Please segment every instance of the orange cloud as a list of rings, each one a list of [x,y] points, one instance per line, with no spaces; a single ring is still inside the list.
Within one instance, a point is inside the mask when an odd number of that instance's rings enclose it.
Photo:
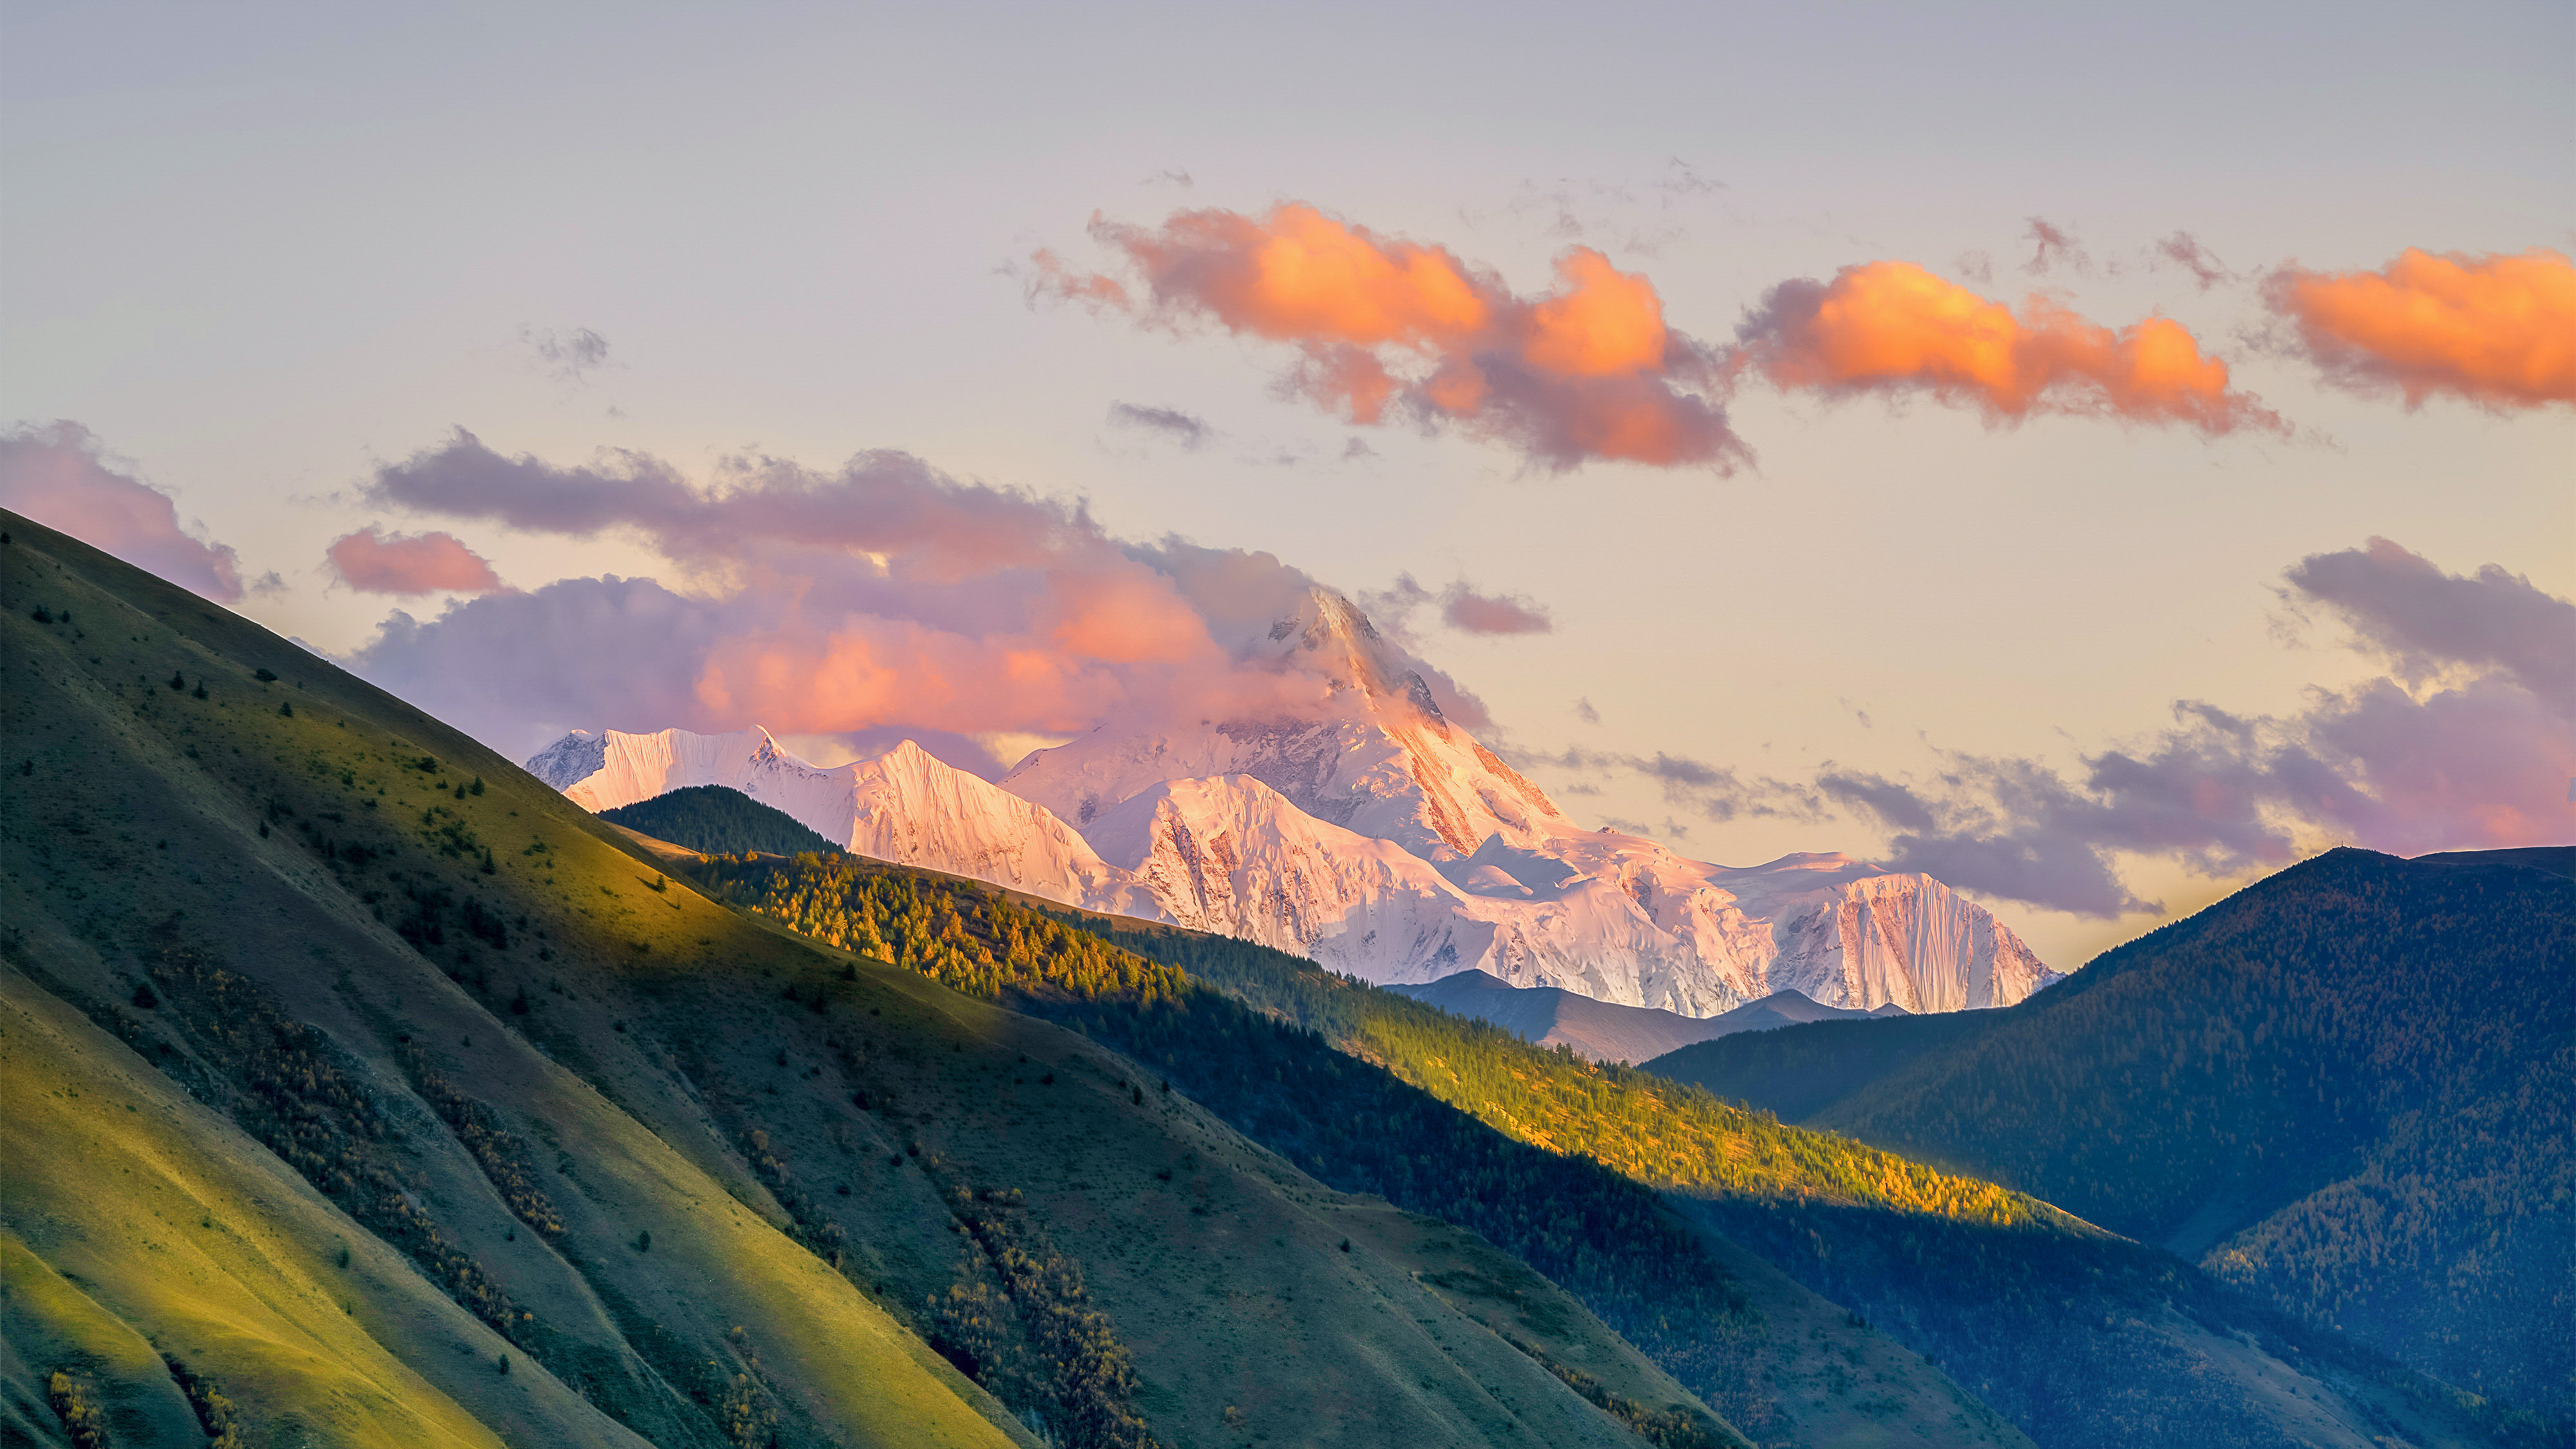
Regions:
[[[1757,371],[1778,387],[1836,393],[1923,391],[1945,401],[1982,407],[1991,419],[2016,421],[2035,412],[2103,415],[2144,422],[2184,424],[2214,435],[2245,427],[2284,432],[2285,424],[2251,395],[2232,389],[2226,364],[2205,354],[2186,328],[2156,316],[2121,330],[2097,325],[2040,296],[2026,301],[2020,313],[1907,262],[1881,261],[1842,269],[1829,284],[1800,279],[1774,288],[1760,313],[1746,323],[1733,365]]]
[[[2539,407],[2553,402],[2576,405],[2576,262],[2556,251],[2536,247],[2518,256],[2437,255],[2409,248],[2383,270],[2324,274],[2288,267],[2270,276],[2265,288],[2268,305],[2295,324],[2306,354],[2338,384],[2364,391],[2396,389],[2414,408],[2436,393],[2449,393],[2492,409]]]
[[[504,586],[486,561],[446,531],[411,535],[381,533],[377,524],[334,540],[327,550],[328,560],[343,582],[358,591],[400,595],[416,595],[441,591],[481,594],[500,591]]]
[[[1035,292],[1168,324],[1204,321],[1299,349],[1282,387],[1358,425],[1380,424],[1394,413],[1504,441],[1559,471],[1594,459],[1727,469],[1750,457],[1710,392],[1718,375],[1706,350],[1668,327],[1651,281],[1616,269],[1602,253],[1578,246],[1557,259],[1555,290],[1537,297],[1517,296],[1492,270],[1469,264],[1444,248],[1380,236],[1301,203],[1284,203],[1260,218],[1215,209],[1177,212],[1153,229],[1095,219],[1092,231],[1142,278],[1141,296],[1113,278],[1072,273],[1050,253],[1037,254]]]

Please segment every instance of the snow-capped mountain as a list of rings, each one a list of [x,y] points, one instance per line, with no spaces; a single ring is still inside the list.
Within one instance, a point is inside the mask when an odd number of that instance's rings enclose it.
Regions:
[[[1048,812],[967,772],[953,769],[908,740],[876,757],[830,768],[816,767],[782,749],[766,731],[756,727],[718,736],[671,730],[648,734],[574,732],[528,762],[530,770],[594,813],[635,803],[690,785],[719,785],[738,790],[775,808],[855,853],[979,879],[1066,904],[1132,915],[1155,916],[1156,904],[1123,873],[1107,868],[1090,844]]]
[[[824,770],[790,756],[759,728],[728,735],[573,733],[531,760],[528,768],[591,810],[608,809],[696,783],[740,788],[859,853],[988,880],[1049,899],[1256,940],[1379,983],[1424,983],[1474,968],[1518,987],[1563,987],[1603,1001],[1706,1017],[1791,989],[1830,1007],[1933,1012],[2012,1004],[2057,978],[1993,915],[1927,876],[1894,874],[1841,855],[1797,855],[1748,869],[1693,862],[1646,838],[1576,826],[1543,793],[1444,717],[1423,681],[1344,598],[1318,589],[1270,632],[1256,661],[1326,679],[1333,709],[1322,719],[1210,722],[1192,731],[1103,729],[1025,759],[996,786],[945,765],[908,742],[878,757]]]
[[[1271,629],[1259,658],[1273,667],[1321,675],[1332,686],[1334,713],[1312,720],[1216,721],[1192,732],[1128,731],[1109,724],[1062,747],[1034,752],[1002,778],[1001,785],[1085,830],[1100,813],[1158,782],[1243,774],[1261,781],[1310,816],[1434,860],[1469,855],[1493,835],[1517,845],[1576,829],[1537,786],[1511,769],[1444,717],[1425,684],[1346,598],[1318,589]]]

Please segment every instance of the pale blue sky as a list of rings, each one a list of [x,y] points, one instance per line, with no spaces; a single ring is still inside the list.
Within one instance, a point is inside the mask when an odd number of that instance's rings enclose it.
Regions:
[[[2284,630],[2279,576],[2300,557],[2386,535],[2456,574],[2494,563],[2561,597],[2576,593],[2576,416],[2356,400],[2241,335],[2264,319],[2250,284],[2199,290],[2145,248],[2185,229],[2233,267],[2377,268],[2406,246],[2479,252],[2568,247],[2576,217],[2576,12],[2563,4],[2036,6],[571,7],[123,6],[19,1],[0,39],[0,423],[76,419],[286,590],[247,599],[245,613],[336,650],[363,642],[387,604],[325,585],[323,545],[381,514],[349,495],[370,469],[467,427],[498,449],[578,463],[600,447],[642,448],[689,469],[748,446],[826,467],[862,448],[904,448],[953,473],[1088,499],[1114,532],[1262,549],[1354,593],[1407,573],[1524,593],[1554,611],[1554,635],[1423,640],[1523,748],[1666,752],[1783,777],[1838,765],[1923,780],[1945,749],[2057,761],[2166,724],[2175,698],[2272,713],[2368,672],[2328,628]],[[1153,223],[1180,205],[1256,210],[1286,198],[1456,251],[1535,291],[1573,238],[1654,279],[1674,327],[1721,342],[1772,283],[1874,259],[1993,259],[1992,295],[2018,300],[2028,217],[2073,230],[2099,265],[2044,279],[2097,321],[2175,315],[2305,432],[2292,443],[2051,418],[1997,431],[1960,412],[1746,394],[1732,410],[1761,467],[1729,478],[1610,464],[1533,477],[1506,451],[1459,436],[1370,431],[1375,460],[1339,462],[1350,429],[1271,392],[1276,350],[1213,336],[1181,340],[1026,301],[1012,269],[1041,245],[1096,266],[1089,216]],[[1633,778],[1568,802],[1580,815],[1687,824],[1685,852],[1731,862],[1880,842],[1868,821],[1692,820]],[[654,565],[638,552],[459,527],[513,584]],[[2006,908],[2061,967],[2137,927]],[[1195,453],[1107,423],[1113,402],[1186,410],[1217,430]],[[580,328],[607,339],[608,362],[576,379],[552,375],[524,336]],[[2217,888],[2143,861],[2137,888],[2183,906]]]

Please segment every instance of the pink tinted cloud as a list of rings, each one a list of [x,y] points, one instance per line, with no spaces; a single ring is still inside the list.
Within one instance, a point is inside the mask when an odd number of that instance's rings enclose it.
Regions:
[[[433,621],[397,614],[354,661],[368,676],[507,749],[544,742],[531,736],[570,727],[736,729],[755,722],[781,732],[882,740],[888,730],[963,736],[1080,731],[1113,716],[1151,722],[1319,714],[1332,709],[1325,680],[1262,658],[1274,622],[1298,608],[1314,581],[1268,554],[1111,538],[1077,505],[951,478],[904,454],[864,453],[836,471],[814,471],[773,458],[732,459],[703,485],[642,454],[606,454],[583,466],[504,456],[464,433],[377,472],[368,492],[382,504],[578,537],[614,531],[639,539],[672,563],[678,588],[651,580],[567,579],[533,590],[454,601]],[[1434,669],[1415,663],[1442,710],[1470,728],[1484,721],[1482,706]]]
[[[2217,877],[2280,866],[2318,843],[2347,843],[2396,854],[2560,844],[2576,840],[2576,806],[2567,796],[2576,772],[2576,605],[2495,566],[2457,575],[2383,538],[2362,547],[2308,557],[2287,571],[2288,596],[2349,626],[2354,648],[2385,663],[2392,673],[2342,690],[2316,690],[2307,709],[2282,717],[2239,717],[2192,701],[2176,705],[2176,727],[2088,757],[2072,773],[2028,760],[1950,755],[1940,784],[1922,788],[1854,772],[1829,771],[1819,782],[1827,797],[1876,819],[1891,831],[1890,866],[1927,871],[1952,884],[2082,914],[2109,916],[2161,907],[2134,897],[2120,879],[2120,855],[2163,857]]]
[[[1281,389],[1363,427],[1399,419],[1450,426],[1513,446],[1534,463],[1558,472],[1595,460],[1728,471],[1751,458],[1715,400],[1708,351],[1666,323],[1659,295],[1646,276],[1619,271],[1600,251],[1574,246],[1557,257],[1555,287],[1539,295],[1516,294],[1495,272],[1440,247],[1382,235],[1296,201],[1255,216],[1220,209],[1178,210],[1154,228],[1094,219],[1092,236],[1119,256],[1136,283],[1074,270],[1049,251],[1035,254],[1032,294],[1082,303],[1172,330],[1206,324],[1295,349]]]
[[[493,593],[505,587],[486,561],[449,533],[437,531],[413,535],[385,532],[374,524],[338,538],[327,549],[327,560],[342,582],[359,591],[401,596],[415,596],[434,592]]]
[[[1483,594],[1462,582],[1454,585],[1443,596],[1442,618],[1452,627],[1465,632],[1483,635],[1521,635],[1553,632],[1553,622],[1545,608],[1518,596]]]
[[[210,599],[230,604],[244,595],[237,556],[231,547],[202,539],[179,523],[173,498],[109,464],[97,439],[77,423],[59,421],[0,433],[0,504]]]

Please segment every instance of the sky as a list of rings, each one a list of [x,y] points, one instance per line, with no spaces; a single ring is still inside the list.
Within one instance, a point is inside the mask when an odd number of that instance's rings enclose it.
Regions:
[[[2552,4],[2040,6],[560,7],[128,6],[25,1],[0,21],[0,502],[96,540],[339,658],[522,756],[564,728],[770,725],[827,759],[908,732],[985,771],[1115,712],[1249,706],[1227,654],[1285,590],[1320,582],[1371,607],[1477,729],[1572,812],[1732,865],[1829,849],[1934,872],[1986,900],[2060,968],[2328,844],[2417,851],[2576,840],[2576,293],[2575,11]]]

